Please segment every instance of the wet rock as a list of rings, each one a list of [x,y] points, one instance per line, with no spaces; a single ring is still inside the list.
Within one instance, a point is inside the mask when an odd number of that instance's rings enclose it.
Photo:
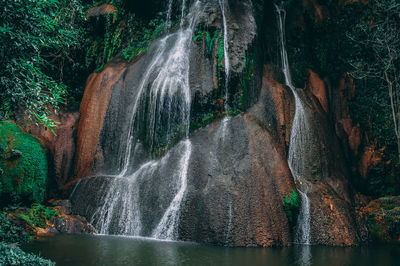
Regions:
[[[275,137],[286,151],[289,145],[291,130],[291,126],[294,115],[294,99],[292,94],[281,84],[275,79],[274,67],[270,65],[264,67],[264,70],[262,82],[262,86],[259,103],[254,105],[251,109],[251,113],[256,116]]]
[[[74,163],[76,147],[76,139],[79,117],[79,113],[77,112],[65,110],[61,110],[58,114],[54,114],[50,117],[57,123],[57,128],[54,128],[54,133],[49,130],[46,130],[43,126],[39,126],[25,118],[24,129],[30,134],[37,138],[47,154],[49,165],[49,176],[53,184],[54,183],[57,189],[61,189],[69,180],[73,174]]]
[[[48,201],[48,202],[53,205],[57,207],[55,207],[58,211],[58,212],[64,215],[69,215],[71,214],[72,206],[70,201],[68,200],[62,200],[52,199]]]
[[[77,137],[76,156],[76,161],[74,175],[78,179],[88,175],[92,172],[92,165],[94,160],[102,156],[101,152],[98,148],[99,140],[105,117],[113,90],[126,68],[124,64],[109,64],[102,72],[92,74],[88,79],[80,108],[80,118]]]
[[[51,222],[52,222],[56,231],[52,230],[48,231],[51,232],[74,234],[95,234],[96,232],[95,228],[90,224],[87,222],[85,218],[78,215],[70,215],[66,216],[62,216],[54,218]]]

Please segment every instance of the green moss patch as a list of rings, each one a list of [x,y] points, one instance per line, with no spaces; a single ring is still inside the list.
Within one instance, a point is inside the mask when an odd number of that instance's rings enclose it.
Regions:
[[[292,190],[290,195],[284,195],[283,198],[283,207],[289,222],[289,225],[292,227],[296,225],[297,215],[298,217],[300,206],[300,200],[298,195],[295,190]]]
[[[0,121],[0,191],[1,205],[18,202],[43,202],[47,181],[47,161],[45,153],[37,140],[32,136],[21,131],[16,125],[11,122],[5,121]]]

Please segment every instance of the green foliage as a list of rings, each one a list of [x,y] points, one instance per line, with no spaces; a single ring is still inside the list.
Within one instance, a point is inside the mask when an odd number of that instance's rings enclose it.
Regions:
[[[82,14],[78,0],[69,1],[65,0],[49,0],[41,1],[35,0],[33,1],[0,1],[0,10],[2,14],[0,20],[0,40],[2,44],[0,48],[0,63],[2,67],[0,71],[0,119],[7,119],[21,109],[25,111],[27,115],[38,123],[48,127],[55,126],[49,115],[63,103],[67,92],[66,87],[61,80],[63,79],[63,68],[72,49],[80,44],[79,42],[82,31],[73,24]]]
[[[290,195],[284,195],[283,198],[283,207],[289,222],[289,225],[292,227],[296,225],[297,217],[299,213],[300,207],[300,199],[297,194],[295,190],[292,190]]]
[[[32,254],[27,253],[23,251],[18,247],[6,244],[7,243],[1,242],[0,243],[0,265],[18,265],[23,266],[21,265],[34,266],[48,266],[55,265],[55,263],[54,263],[49,260],[44,259]]]
[[[205,55],[209,56],[212,55],[213,50],[215,42],[216,38],[217,39],[219,32],[219,31],[217,28],[211,38],[211,33],[207,30],[198,30],[193,38],[193,41],[197,43],[202,43],[200,42],[205,41],[206,47]]]
[[[47,226],[47,221],[52,219],[58,215],[56,211],[51,208],[43,206],[43,205],[36,203],[35,203],[29,208],[25,208],[23,212],[17,212],[13,213],[13,215],[26,221],[30,226],[35,227],[46,228]]]
[[[249,53],[247,52],[245,53],[244,64],[244,68],[241,81],[241,85],[240,98],[239,108],[241,111],[245,111],[248,107],[248,99],[250,88],[251,81],[254,80],[256,73],[256,61],[253,54],[250,54],[250,58],[247,58]]]
[[[191,121],[190,130],[193,131],[200,128],[204,127],[211,123],[216,117],[217,116],[213,113],[207,113],[209,114],[204,114],[200,119],[194,120]]]
[[[47,159],[43,149],[35,138],[28,134],[24,133],[13,123],[6,121],[0,121],[0,167],[2,170],[0,181],[2,187],[1,194],[1,206],[7,204],[13,201],[34,202],[42,202],[47,184]]]
[[[2,213],[0,213],[0,242],[11,243],[11,244],[15,243],[22,244],[26,243],[30,240],[30,236],[28,233],[24,232],[22,228],[13,224],[8,218],[7,216]]]
[[[165,31],[165,23],[161,15],[163,14],[159,14],[156,18],[152,20],[147,24],[145,24],[141,21],[136,19],[134,15],[130,15],[129,19],[127,21],[128,29],[126,33],[127,37],[127,47],[123,50],[122,55],[125,60],[130,60],[135,57],[139,56],[147,51],[151,44],[154,40],[162,35]]]
[[[219,42],[219,47],[217,61],[218,67],[223,67],[224,48],[224,42],[223,38],[219,38],[218,44]]]
[[[381,97],[384,99],[377,99],[385,112],[379,111],[375,113],[380,125],[385,125],[387,128],[392,130],[392,135],[397,138],[397,143],[398,147],[397,152],[400,159],[400,63],[400,20],[398,16],[400,12],[400,5],[398,1],[390,0],[376,0],[371,2],[358,23],[348,32],[348,36],[356,48],[356,52],[353,57],[348,60],[352,68],[351,74],[354,78],[374,83],[374,91],[371,96]],[[386,125],[384,119],[393,124]]]

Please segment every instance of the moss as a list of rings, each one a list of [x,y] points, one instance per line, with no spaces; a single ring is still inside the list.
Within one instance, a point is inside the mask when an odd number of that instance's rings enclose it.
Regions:
[[[241,80],[240,87],[239,98],[240,96],[239,109],[242,111],[248,110],[247,109],[249,105],[249,97],[250,87],[251,81],[253,81],[255,77],[256,73],[256,62],[255,53],[252,53],[246,52],[244,56],[244,68]]]
[[[290,227],[292,227],[296,225],[297,215],[298,217],[300,206],[300,200],[295,190],[292,190],[290,195],[284,195],[283,198],[283,204],[284,210],[288,219]]]
[[[11,122],[1,120],[0,125],[0,168],[2,169],[0,181],[2,190],[0,192],[1,204],[7,204],[13,201],[22,201],[26,203],[31,202],[42,202],[44,197],[47,181],[47,161],[45,153],[37,140],[32,136],[21,131],[16,125]]]

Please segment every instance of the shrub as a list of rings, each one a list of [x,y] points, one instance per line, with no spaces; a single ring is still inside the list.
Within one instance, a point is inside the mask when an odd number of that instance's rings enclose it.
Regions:
[[[7,216],[1,213],[0,214],[0,242],[11,243],[16,243],[23,244],[29,241],[30,237],[28,233],[24,232],[22,228],[13,224],[8,218]]]
[[[15,246],[9,245],[3,242],[0,242],[0,265],[26,265],[28,266],[55,265],[55,263],[50,261],[50,260],[43,259],[35,255],[27,253],[23,251],[19,248]]]

